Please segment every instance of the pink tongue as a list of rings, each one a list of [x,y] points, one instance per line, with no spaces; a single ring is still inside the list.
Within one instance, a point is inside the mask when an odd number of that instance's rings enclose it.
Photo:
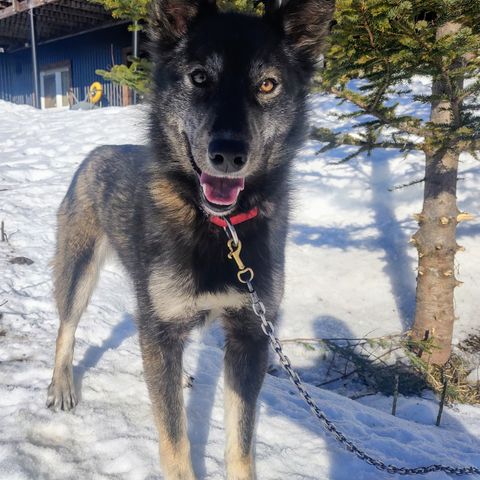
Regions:
[[[221,205],[230,205],[235,203],[239,194],[244,188],[244,178],[227,178],[215,177],[202,172],[200,178],[200,182],[205,196],[208,201],[214,204]]]

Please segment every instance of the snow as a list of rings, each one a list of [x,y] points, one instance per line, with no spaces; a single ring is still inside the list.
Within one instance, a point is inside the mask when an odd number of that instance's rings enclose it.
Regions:
[[[132,316],[135,307],[129,284],[119,264],[109,263],[78,329],[74,367],[76,381],[81,390],[81,401],[72,413],[52,412],[45,408],[46,389],[51,377],[57,320],[51,293],[50,261],[54,250],[55,212],[81,159],[98,144],[145,143],[145,107],[109,108],[90,111],[41,111],[0,101],[0,209],[10,243],[0,243],[1,276],[0,281],[0,325],[0,480],[46,479],[160,479],[156,433],[143,376],[138,342]],[[388,188],[422,177],[422,157],[418,154],[405,155],[396,151],[380,152],[343,164],[334,164],[345,154],[345,150],[316,155],[319,145],[308,141],[295,164],[296,192],[287,252],[287,283],[279,330],[280,338],[381,336],[408,330],[412,316],[415,286],[415,251],[407,243],[416,226],[411,215],[421,209],[422,185],[389,192]],[[435,396],[399,397],[397,417],[390,415],[391,399],[379,394],[353,400],[336,392],[320,389],[310,383],[307,387],[321,408],[351,440],[387,463],[415,466],[436,463],[480,466],[480,407],[462,405],[446,408],[441,428],[434,425],[438,407]],[[267,376],[260,398],[256,445],[258,477],[265,480],[292,479],[375,479],[398,478],[375,470],[345,451],[319,426],[283,375]],[[207,330],[195,333],[185,355],[186,368],[195,378],[194,387],[185,391],[194,466],[199,479],[224,479],[223,430],[222,331],[216,324]],[[458,278],[465,283],[456,293],[456,342],[479,330],[480,224],[476,221],[459,227],[459,241],[467,250],[458,256]],[[478,162],[466,155],[462,157],[458,200],[462,210],[474,213],[480,210]],[[340,124],[334,113],[345,113],[349,107],[327,96],[312,97],[312,124],[347,128],[352,119]],[[315,384],[322,359],[321,354],[287,343],[284,348],[303,377]],[[32,265],[12,265],[8,259],[21,255],[35,260]],[[449,476],[437,473],[426,478],[445,479]],[[420,81],[417,90],[429,87]]]

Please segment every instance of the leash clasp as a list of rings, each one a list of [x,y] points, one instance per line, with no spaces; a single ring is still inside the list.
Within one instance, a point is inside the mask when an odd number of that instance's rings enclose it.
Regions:
[[[232,238],[228,240],[227,245],[230,252],[227,257],[234,260],[238,268],[237,276],[238,280],[242,283],[246,283],[250,282],[254,277],[254,273],[252,269],[245,266],[240,256],[242,245],[241,241],[237,238],[237,242]]]

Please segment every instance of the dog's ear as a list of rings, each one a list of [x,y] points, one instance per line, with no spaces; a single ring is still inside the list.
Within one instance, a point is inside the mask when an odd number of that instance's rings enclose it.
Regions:
[[[150,5],[150,13],[148,31],[150,37],[152,41],[157,42],[162,49],[167,49],[172,46],[187,33],[188,28],[193,21],[201,14],[212,13],[216,11],[216,0],[151,0]]]
[[[335,9],[335,0],[265,0],[265,18],[269,21],[274,22],[280,25],[288,41],[294,49],[309,60],[313,62],[317,61],[325,46],[332,22]]]

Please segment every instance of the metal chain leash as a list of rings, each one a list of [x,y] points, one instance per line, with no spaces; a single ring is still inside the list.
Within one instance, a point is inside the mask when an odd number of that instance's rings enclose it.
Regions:
[[[480,476],[480,468],[472,466],[462,467],[455,467],[438,464],[416,467],[401,467],[385,463],[371,456],[349,440],[319,408],[306,389],[297,373],[293,368],[288,357],[283,351],[281,343],[276,336],[273,324],[266,319],[266,310],[264,305],[260,300],[252,284],[254,273],[252,269],[245,266],[240,257],[240,253],[242,246],[235,229],[227,217],[223,217],[228,225],[224,229],[228,238],[227,246],[230,252],[227,257],[236,261],[238,269],[237,276],[239,281],[246,285],[250,296],[254,313],[260,319],[262,331],[269,339],[270,345],[279,358],[282,365],[292,383],[296,386],[299,393],[316,417],[321,423],[324,429],[331,433],[338,442],[364,462],[390,474],[409,475],[422,475],[433,472],[442,472],[459,476],[476,474]]]

